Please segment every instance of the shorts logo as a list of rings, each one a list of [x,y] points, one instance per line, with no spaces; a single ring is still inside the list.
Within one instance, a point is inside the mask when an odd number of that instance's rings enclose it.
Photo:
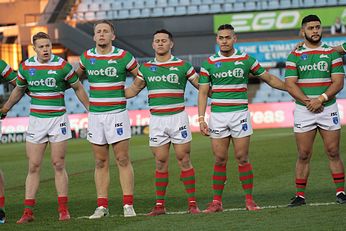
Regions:
[[[34,76],[36,72],[36,69],[32,68],[30,68],[29,71],[30,76]]]
[[[88,137],[91,138],[92,138],[92,133],[90,132],[88,132]]]
[[[222,65],[222,63],[220,62],[216,62],[215,64],[216,68],[220,68]]]
[[[90,62],[93,66],[96,62],[96,59],[94,58],[90,58]]]
[[[64,123],[60,123],[60,125],[61,131],[63,135],[66,135],[67,131],[66,124],[66,122],[62,122]]]
[[[303,60],[307,60],[308,56],[307,54],[303,54],[302,56],[301,54],[301,59]]]
[[[121,128],[117,128],[116,130],[118,135],[121,135],[119,136],[123,135],[123,128],[119,127]]]
[[[302,127],[301,124],[296,123],[293,125],[297,128],[301,128]]]
[[[220,131],[218,130],[210,129],[209,127],[209,132],[215,134],[219,135],[220,133]]]
[[[150,69],[152,72],[156,72],[157,71],[157,67],[155,66],[151,66]]]
[[[248,130],[248,126],[245,122],[245,124],[242,124],[242,129],[243,131],[247,131]]]
[[[339,122],[338,117],[333,117],[333,123],[337,125]]]
[[[188,134],[186,130],[182,130],[184,131],[181,131],[181,134],[184,139],[187,138]]]
[[[157,139],[158,138],[150,137],[150,142],[158,142]]]

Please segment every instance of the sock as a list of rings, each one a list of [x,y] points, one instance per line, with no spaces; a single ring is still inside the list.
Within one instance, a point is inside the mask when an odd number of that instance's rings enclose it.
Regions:
[[[297,179],[295,180],[296,186],[296,196],[300,196],[304,198],[305,196],[305,190],[307,183],[307,179]]]
[[[156,204],[159,204],[164,206],[165,200],[166,189],[168,185],[168,172],[160,172],[156,171],[155,176],[156,197]]]
[[[98,197],[97,200],[97,205],[98,207],[103,206],[104,208],[108,208],[108,198],[100,197]]]
[[[195,173],[194,168],[192,168],[190,169],[185,171],[181,171],[180,179],[183,183],[185,187],[185,189],[188,195],[188,202],[189,206],[191,205],[196,206],[195,189]]]
[[[0,198],[0,209],[4,209],[5,205],[5,197],[3,196],[1,197]]]
[[[252,200],[253,198],[252,194],[253,188],[253,174],[252,165],[249,163],[247,163],[243,165],[238,165],[239,177],[240,180],[242,184],[242,187],[245,193],[245,196],[246,200]]]
[[[67,204],[68,202],[68,197],[66,196],[58,196],[58,201],[59,211],[63,210],[67,210],[68,208]]]
[[[226,165],[222,166],[216,165],[214,165],[214,170],[212,178],[213,180],[213,200],[216,200],[222,202],[222,195],[227,177],[226,174]]]
[[[339,192],[344,192],[345,175],[343,171],[342,173],[332,173],[333,180],[336,186],[336,194],[341,193]]]
[[[35,199],[25,199],[24,202],[24,212],[27,213],[32,214],[33,212],[33,208],[36,202]]]
[[[133,205],[133,195],[123,195],[123,206],[127,204],[128,205]]]

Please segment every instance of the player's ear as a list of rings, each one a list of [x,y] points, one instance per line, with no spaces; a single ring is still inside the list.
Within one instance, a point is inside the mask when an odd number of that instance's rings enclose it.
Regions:
[[[174,42],[172,41],[171,41],[170,48],[171,50],[174,46]]]

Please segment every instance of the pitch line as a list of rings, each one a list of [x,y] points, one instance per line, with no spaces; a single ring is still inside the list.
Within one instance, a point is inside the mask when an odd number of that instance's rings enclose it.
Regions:
[[[309,206],[313,207],[318,206],[326,206],[335,205],[338,203],[334,202],[327,202],[323,203],[308,203],[304,206]],[[286,205],[275,205],[261,206],[261,209],[272,209],[285,208],[287,207],[287,203]],[[240,211],[244,211],[247,209],[243,208],[231,208],[227,209],[224,209],[223,212],[229,212]],[[171,215],[187,214],[187,211],[178,211],[174,212],[166,212],[166,214]],[[75,218],[76,219],[87,219],[90,217],[88,216],[82,216]],[[123,215],[118,214],[116,215],[111,215],[108,217],[123,217]],[[137,213],[137,216],[144,216],[147,214],[143,213]]]

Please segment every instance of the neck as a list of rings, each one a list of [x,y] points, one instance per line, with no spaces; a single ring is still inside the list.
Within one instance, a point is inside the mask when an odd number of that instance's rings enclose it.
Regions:
[[[317,48],[321,46],[321,42],[317,43],[312,43],[306,40],[305,39],[304,45],[305,43],[306,47],[314,49],[315,48]]]
[[[96,48],[97,53],[102,54],[107,54],[111,52],[112,50],[112,45],[97,45]]]
[[[170,60],[171,56],[171,53],[165,53],[167,54],[160,55],[156,54],[155,57],[158,62],[165,62],[169,60]]]
[[[231,50],[227,51],[220,51],[220,53],[223,57],[224,56],[228,57],[233,55],[235,51],[235,50],[233,47]]]

